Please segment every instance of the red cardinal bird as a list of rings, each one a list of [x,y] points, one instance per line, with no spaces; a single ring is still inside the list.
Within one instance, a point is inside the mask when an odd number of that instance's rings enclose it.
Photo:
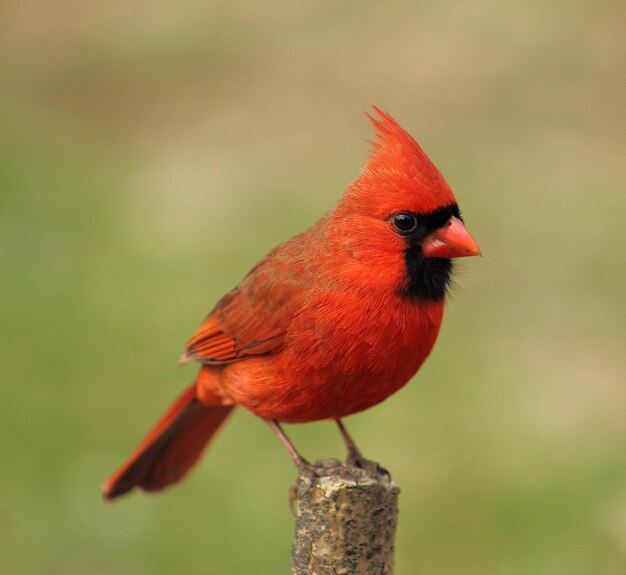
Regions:
[[[377,137],[371,158],[356,181],[347,190],[337,205],[306,231],[281,244],[260,261],[236,288],[221,299],[188,343],[182,361],[198,360],[202,365],[194,383],[186,389],[126,463],[104,484],[104,497],[111,500],[137,487],[154,492],[180,480],[192,467],[235,407],[240,405],[271,424],[301,470],[309,465],[285,436],[278,422],[298,423],[326,419],[335,420],[348,447],[349,461],[358,465],[361,454],[339,419],[378,404],[403,386],[416,373],[432,349],[441,325],[445,298],[452,271],[451,258],[479,255],[479,247],[464,226],[453,192],[417,143],[387,114],[374,107],[378,118],[371,118]]]

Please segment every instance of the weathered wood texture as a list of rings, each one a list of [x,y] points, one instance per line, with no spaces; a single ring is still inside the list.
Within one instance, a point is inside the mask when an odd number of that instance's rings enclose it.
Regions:
[[[328,468],[328,475],[316,477],[312,483],[306,478],[300,477],[297,482],[301,492],[306,491],[299,500],[292,557],[292,575],[391,575],[393,571],[394,551],[394,540],[397,521],[399,488],[395,486],[386,472],[381,471],[377,464],[368,465],[366,470],[331,460],[327,460],[316,464]]]

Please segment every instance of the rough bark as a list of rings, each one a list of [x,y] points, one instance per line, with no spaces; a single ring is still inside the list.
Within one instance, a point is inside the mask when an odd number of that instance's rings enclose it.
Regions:
[[[334,460],[324,460],[316,465],[326,468],[322,476],[311,479],[300,476],[297,483],[300,494],[292,555],[292,575],[391,575],[393,571],[394,541],[397,520],[399,488],[393,483],[388,473],[372,461],[363,469],[340,463]]]

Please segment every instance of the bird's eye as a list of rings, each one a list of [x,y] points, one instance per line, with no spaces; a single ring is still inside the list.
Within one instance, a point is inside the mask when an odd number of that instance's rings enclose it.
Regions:
[[[411,232],[415,230],[417,226],[417,221],[414,215],[409,213],[403,212],[396,214],[392,217],[392,223],[395,228],[399,231],[403,233],[407,233]]]

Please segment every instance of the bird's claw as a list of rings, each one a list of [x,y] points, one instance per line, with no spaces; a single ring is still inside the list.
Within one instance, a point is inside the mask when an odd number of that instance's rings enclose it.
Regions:
[[[355,450],[348,455],[346,462],[348,465],[356,467],[377,475],[385,475],[391,481],[391,476],[388,470],[380,465],[378,462],[364,458],[360,452],[360,451]]]
[[[324,477],[337,476],[353,482],[358,486],[358,476],[350,470],[349,466],[344,464],[338,460],[332,459],[313,464],[303,461],[297,465],[298,471],[298,477],[294,482],[290,488],[289,495],[289,504],[291,512],[295,517],[297,514],[295,503],[307,494],[319,477]]]

